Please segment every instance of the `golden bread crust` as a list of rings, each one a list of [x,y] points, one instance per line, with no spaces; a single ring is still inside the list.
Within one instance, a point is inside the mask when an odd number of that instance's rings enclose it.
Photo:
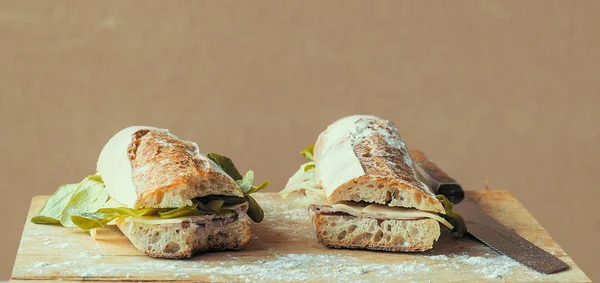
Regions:
[[[190,199],[213,194],[243,196],[242,192],[235,182],[214,163],[200,153],[196,144],[188,141],[182,140],[167,132],[144,129],[134,133],[127,150],[132,169],[133,182],[136,187],[137,200],[133,208],[152,207],[179,207],[192,204]]]
[[[373,116],[350,116],[341,119],[329,126],[319,137],[315,146],[314,155],[318,172],[317,176],[327,192],[327,197],[330,202],[345,201],[363,201],[401,207],[413,207],[420,210],[441,213],[445,213],[444,208],[427,185],[420,181],[406,146],[401,139],[395,126],[389,121]],[[354,169],[349,171],[337,168],[334,160],[344,160],[338,165]]]

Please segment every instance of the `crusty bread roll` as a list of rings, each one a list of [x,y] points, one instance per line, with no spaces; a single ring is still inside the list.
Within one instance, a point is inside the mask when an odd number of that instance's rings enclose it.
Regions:
[[[394,207],[410,207],[425,211],[444,213],[444,209],[431,190],[422,182],[418,180],[413,163],[406,147],[400,138],[396,127],[389,121],[373,116],[355,115],[342,118],[328,126],[326,130],[320,134],[314,148],[314,156],[317,173],[317,180],[321,183],[329,202],[348,201],[363,201],[388,205]]]
[[[232,178],[225,173],[219,166],[200,153],[196,143],[182,140],[171,134],[167,130],[144,126],[135,126],[124,129],[111,138],[100,154],[97,166],[98,173],[102,178],[111,197],[129,208],[175,208],[193,205],[192,199],[210,195],[223,195],[243,197],[242,191]],[[228,249],[239,249],[250,241],[250,221],[244,210],[237,209],[238,215],[217,215],[195,216],[179,223],[167,222],[163,223],[143,222],[129,218],[119,219],[115,222],[119,228],[139,250],[150,256],[166,258],[187,258],[198,252]]]
[[[124,129],[111,138],[100,153],[97,165],[98,174],[101,175],[110,195],[118,201],[132,208],[170,208],[191,205],[193,198],[216,194],[242,197],[243,193],[233,180],[217,165],[199,152],[198,146],[192,142],[182,140],[171,134],[167,130],[144,126],[135,126]]]
[[[389,121],[373,116],[355,115],[342,118],[330,125],[319,135],[313,151],[316,174],[316,182],[321,186],[326,198],[325,202],[315,199],[316,203],[311,204],[308,209],[318,240],[329,247],[378,250],[404,252],[415,252],[429,250],[440,235],[440,223],[452,226],[440,215],[445,213],[444,208],[429,187],[421,181],[406,147],[401,139],[395,126]]]
[[[235,250],[240,249],[248,243],[251,237],[250,220],[246,214],[241,213],[236,216],[219,216],[215,215],[201,216],[194,216],[190,222],[167,224],[150,224],[127,221],[118,221],[117,225],[122,232],[127,236],[135,247],[146,254],[153,257],[168,258],[188,258],[197,253],[209,251],[228,250]]]
[[[360,218],[349,215],[339,214],[319,214],[309,208],[309,212],[312,222],[313,227],[320,242],[330,247],[339,248],[364,249],[400,252],[417,252],[429,250],[433,247],[433,243],[440,237],[440,226],[436,220],[427,218],[412,220],[391,219],[385,220],[381,220],[373,218]]]

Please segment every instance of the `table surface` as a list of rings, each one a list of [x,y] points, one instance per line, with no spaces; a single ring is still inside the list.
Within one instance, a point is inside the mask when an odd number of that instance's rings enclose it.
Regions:
[[[22,236],[11,279],[15,281],[28,280],[52,280],[73,281],[77,280],[118,281],[311,281],[490,281],[547,282],[591,282],[584,273],[517,200],[508,191],[469,191],[466,196],[480,204],[483,210],[530,241],[564,261],[570,266],[569,270],[551,275],[540,274],[498,253],[472,238],[453,238],[447,229],[443,228],[442,235],[432,250],[421,253],[397,253],[327,248],[318,242],[311,227],[306,209],[288,209],[286,202],[275,193],[257,193],[256,198],[265,211],[265,220],[261,223],[252,225],[252,240],[243,250],[201,254],[186,260],[155,259],[142,255],[115,226],[99,230],[97,240],[92,239],[87,231],[48,225],[37,225],[27,221]],[[28,220],[38,212],[48,196],[38,196],[33,198],[28,216]]]

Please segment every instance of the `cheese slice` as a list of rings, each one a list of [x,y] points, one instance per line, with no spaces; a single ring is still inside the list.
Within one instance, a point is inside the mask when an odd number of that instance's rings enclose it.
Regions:
[[[335,210],[346,213],[356,216],[359,216],[364,213],[362,212],[363,208],[365,208],[366,204],[364,204],[353,202],[340,202],[338,203],[330,204]]]
[[[359,217],[367,217],[374,218],[383,217],[391,219],[403,219],[408,220],[413,219],[428,218],[436,220],[448,228],[453,229],[453,225],[442,217],[435,213],[418,210],[413,208],[391,207],[379,204],[365,204],[353,202],[345,202],[341,203],[330,204],[336,210]]]
[[[135,133],[140,130],[151,130],[162,131],[168,133],[168,130],[145,126],[134,126],[123,129],[112,137],[103,148],[98,159],[97,166],[97,174],[102,176],[103,181],[111,197],[126,205],[128,207],[133,207],[137,199],[136,187],[133,182],[132,171],[132,167],[127,150]]]

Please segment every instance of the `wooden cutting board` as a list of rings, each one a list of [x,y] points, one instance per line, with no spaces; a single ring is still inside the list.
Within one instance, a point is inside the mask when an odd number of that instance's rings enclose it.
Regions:
[[[77,229],[69,229],[57,226],[37,225],[27,221],[21,240],[11,280],[55,280],[72,281],[77,280],[116,281],[249,281],[254,282],[277,281],[436,281],[480,281],[591,282],[584,273],[516,199],[508,191],[471,191],[466,195],[481,205],[483,209],[505,225],[514,229],[522,236],[566,262],[571,268],[567,271],[552,275],[544,275],[531,270],[495,252],[472,238],[456,239],[451,237],[446,228],[432,251],[410,254],[353,250],[329,249],[317,242],[312,230],[305,209],[288,210],[285,202],[275,193],[256,194],[256,199],[265,210],[265,222],[252,225],[253,239],[243,250],[212,253],[198,255],[188,260],[166,260],[147,257],[134,248],[116,227],[101,230],[96,241],[87,232]],[[33,197],[28,220],[37,213],[48,196]]]

